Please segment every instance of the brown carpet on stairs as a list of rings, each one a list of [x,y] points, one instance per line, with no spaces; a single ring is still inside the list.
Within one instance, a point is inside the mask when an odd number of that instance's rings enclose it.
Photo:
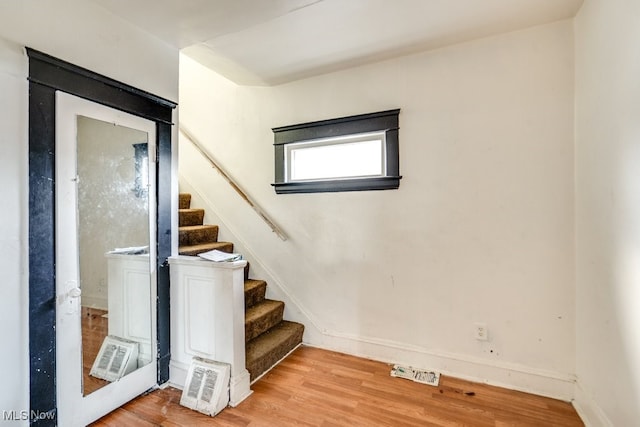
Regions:
[[[181,193],[179,196],[179,209],[188,209],[190,208],[191,198],[191,194],[187,193]]]
[[[245,303],[246,367],[249,372],[252,381],[274,365],[302,342],[304,324],[283,320],[284,302],[271,300],[265,298],[267,283],[263,280],[249,278],[249,265],[245,271],[244,295]],[[218,225],[204,225],[205,210],[191,208],[191,194],[181,192],[179,202],[179,254],[184,255],[193,255],[214,249],[221,250],[227,252],[233,252],[233,242],[218,242]]]
[[[245,278],[244,289],[245,304],[245,308],[251,307],[259,302],[265,298],[266,288],[267,284],[264,280],[260,280],[252,279]]]
[[[196,225],[194,226],[181,226],[179,232],[179,246],[185,246],[197,244],[200,242],[217,242],[218,236],[218,226],[214,225]]]
[[[302,324],[283,320],[279,324],[263,334],[247,343],[246,348],[247,369],[250,373],[252,381],[274,365],[302,342],[304,327]]]
[[[248,341],[262,334],[278,324],[283,319],[284,307],[284,303],[281,301],[269,300],[265,299],[245,310],[245,341]]]
[[[202,209],[179,209],[179,227],[186,226],[195,226],[202,225],[204,217],[205,211]]]

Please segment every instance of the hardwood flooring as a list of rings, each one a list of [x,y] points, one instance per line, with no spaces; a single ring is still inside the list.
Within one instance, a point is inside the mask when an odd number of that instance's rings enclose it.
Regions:
[[[106,310],[84,307],[82,307],[82,331],[83,373],[83,388],[84,396],[109,384],[109,382],[89,375],[94,361],[107,334],[108,324],[107,314]]]
[[[524,393],[442,376],[438,388],[389,376],[391,365],[338,353],[302,346],[252,386],[253,394],[235,408],[227,408],[215,417],[209,417],[179,405],[181,391],[174,388],[159,389],[137,398],[94,423],[94,427],[123,426],[223,426],[227,427],[314,426],[322,427],[351,426],[369,427],[374,426],[402,427],[407,426],[490,426],[496,427],[519,426],[571,427],[584,425],[569,403]]]

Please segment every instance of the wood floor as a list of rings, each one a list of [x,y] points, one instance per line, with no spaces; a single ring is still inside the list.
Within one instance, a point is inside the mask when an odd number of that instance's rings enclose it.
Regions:
[[[437,388],[389,376],[390,365],[333,352],[307,347],[300,347],[280,364],[252,386],[254,393],[236,408],[227,408],[215,417],[209,417],[179,406],[181,392],[173,388],[157,390],[136,399],[94,423],[94,427],[119,426],[250,426],[319,426],[324,427],[347,426],[388,426],[392,427],[413,426],[522,426],[567,427],[584,425],[569,403],[443,376]]]
[[[83,373],[83,394],[86,395],[109,384],[109,382],[89,375],[95,359],[98,354],[103,341],[107,335],[108,323],[107,314],[106,310],[95,309],[95,308],[82,307],[82,331]]]

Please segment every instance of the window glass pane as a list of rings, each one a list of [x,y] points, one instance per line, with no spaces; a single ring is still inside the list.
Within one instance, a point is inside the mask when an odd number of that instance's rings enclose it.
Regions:
[[[328,179],[379,176],[384,174],[383,164],[382,139],[377,139],[325,145],[320,144],[308,145],[302,145],[290,148],[290,181]]]

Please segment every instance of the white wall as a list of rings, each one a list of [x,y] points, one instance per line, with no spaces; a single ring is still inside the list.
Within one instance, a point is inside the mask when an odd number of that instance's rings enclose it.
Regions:
[[[577,299],[577,407],[591,425],[631,426],[640,424],[640,295],[640,49],[639,2],[632,0],[586,0],[576,19],[576,169]]]
[[[27,134],[28,110],[27,95],[28,85],[25,77],[27,72],[27,62],[20,47],[0,38],[0,117],[0,182],[0,198],[3,204],[0,226],[0,269],[3,278],[0,288],[0,340],[4,351],[0,352],[0,377],[2,381],[0,388],[0,421],[3,411],[28,409],[29,366],[28,351],[28,267],[27,257],[28,245],[26,238],[28,222],[27,212],[28,196],[28,161]]]
[[[222,237],[233,239],[248,256],[255,276],[269,279],[269,293],[288,302],[287,315],[306,324],[305,342],[374,358],[432,368],[460,376],[567,399],[572,398],[575,351],[573,193],[573,29],[570,20],[270,88],[239,87],[186,58],[181,58],[181,122],[193,132],[291,237],[282,243],[182,139],[180,170],[183,187],[192,188],[208,210],[208,220],[223,222]],[[401,187],[396,191],[287,195],[274,195],[272,127],[401,107],[400,126]],[[490,330],[488,343],[474,340],[474,322],[485,322]]]
[[[28,305],[28,73],[28,62],[22,46],[29,46],[44,52],[173,100],[177,99],[178,52],[88,2],[77,0],[56,1],[52,0],[36,1],[0,2],[0,113],[0,198],[4,207],[0,224],[0,270],[2,274],[0,293],[0,338],[3,350],[0,354],[0,411],[20,411],[29,409]]]

